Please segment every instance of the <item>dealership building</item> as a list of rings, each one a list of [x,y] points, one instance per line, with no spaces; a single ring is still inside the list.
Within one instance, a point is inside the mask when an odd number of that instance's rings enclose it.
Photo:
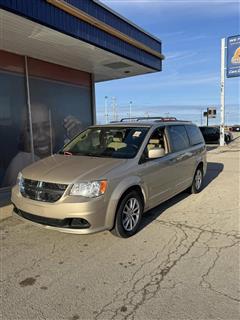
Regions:
[[[161,50],[161,41],[110,9],[100,2],[95,0],[0,0],[0,204],[8,197],[11,186],[15,183],[17,174],[25,166],[34,161],[49,155],[55,152],[78,132],[87,126],[94,123],[96,118],[94,84],[103,81],[122,78],[161,71],[163,56]]]

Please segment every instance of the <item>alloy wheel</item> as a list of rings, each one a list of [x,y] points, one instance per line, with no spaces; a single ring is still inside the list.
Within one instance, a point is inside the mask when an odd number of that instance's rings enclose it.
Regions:
[[[201,187],[202,183],[202,171],[199,169],[198,169],[195,176],[195,186],[198,191]]]
[[[122,222],[123,228],[127,231],[131,231],[134,229],[138,222],[140,216],[141,208],[140,210],[140,205],[138,199],[134,198],[129,198],[131,199],[128,199],[124,206],[122,213]]]

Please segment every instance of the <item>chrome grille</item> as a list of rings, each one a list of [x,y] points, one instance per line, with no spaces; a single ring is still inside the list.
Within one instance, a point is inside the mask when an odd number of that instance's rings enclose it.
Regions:
[[[34,200],[46,202],[55,202],[60,199],[66,189],[68,185],[66,184],[48,183],[50,182],[37,181],[28,179],[24,179],[21,186],[20,190],[22,195],[27,198]]]

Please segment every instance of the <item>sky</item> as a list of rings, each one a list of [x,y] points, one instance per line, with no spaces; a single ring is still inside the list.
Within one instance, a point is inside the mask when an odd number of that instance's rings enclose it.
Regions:
[[[129,102],[132,101],[132,116],[175,116],[180,119],[191,120],[198,124],[205,123],[205,119],[201,115],[208,107],[217,107],[217,119],[210,119],[210,124],[217,124],[220,120],[220,56],[221,38],[240,34],[240,1],[228,0],[102,0],[102,2],[153,35],[162,40],[162,52],[165,56],[162,71],[150,74],[123,79],[104,82],[96,84],[96,96],[97,118],[98,123],[104,123],[104,97],[108,95],[109,120],[112,120],[112,97],[116,98],[118,117],[129,117]],[[240,123],[240,77],[225,79],[225,117],[227,124]]]

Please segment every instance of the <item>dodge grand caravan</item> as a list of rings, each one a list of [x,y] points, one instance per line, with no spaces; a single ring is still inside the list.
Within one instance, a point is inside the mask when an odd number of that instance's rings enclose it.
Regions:
[[[188,188],[193,193],[198,193],[202,187],[203,178],[206,172],[206,149],[203,137],[198,127],[190,122],[186,122],[161,118],[143,120],[139,118],[135,121],[114,123],[106,125],[92,126],[88,128],[63,147],[59,153],[34,163],[23,170],[18,176],[17,183],[12,190],[12,202],[14,206],[14,215],[22,219],[47,228],[70,233],[84,234],[107,230],[120,237],[129,237],[136,233],[140,225],[143,212],[147,211]]]

